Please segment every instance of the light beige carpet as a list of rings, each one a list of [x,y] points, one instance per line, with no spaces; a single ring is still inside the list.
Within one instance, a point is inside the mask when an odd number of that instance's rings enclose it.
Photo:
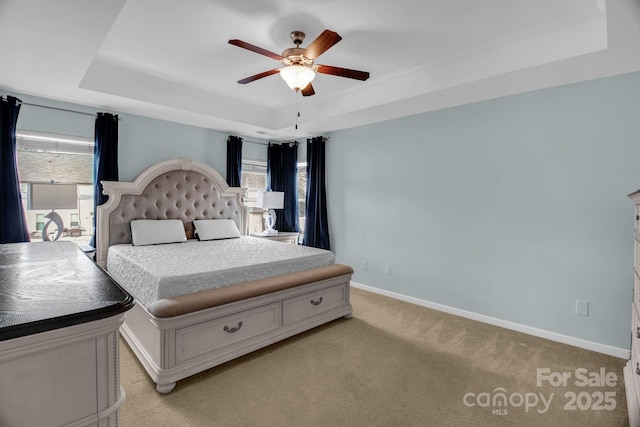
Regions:
[[[121,413],[123,426],[468,426],[627,426],[628,422],[622,370],[624,360],[476,322],[353,288],[354,319],[341,319],[179,382],[170,394],[161,396],[125,343],[121,347],[121,382],[127,394]]]

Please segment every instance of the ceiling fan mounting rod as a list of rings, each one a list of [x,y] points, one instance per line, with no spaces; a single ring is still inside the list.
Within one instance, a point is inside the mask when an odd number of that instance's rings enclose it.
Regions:
[[[300,31],[293,31],[289,34],[294,44],[298,47],[301,45],[304,40],[306,36],[304,32]]]

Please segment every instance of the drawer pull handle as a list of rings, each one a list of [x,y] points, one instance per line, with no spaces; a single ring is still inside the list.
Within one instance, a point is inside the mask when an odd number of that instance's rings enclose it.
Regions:
[[[640,375],[640,363],[637,363],[636,372],[637,375]]]
[[[638,338],[640,338],[640,327],[637,327],[636,336]]]
[[[229,328],[228,326],[224,326],[223,330],[229,333],[234,333],[241,329],[243,323],[241,320],[238,324],[238,326],[236,327]]]
[[[321,304],[323,300],[323,299],[321,296],[317,301],[312,299],[311,301],[310,299],[310,303],[315,306],[317,306]]]

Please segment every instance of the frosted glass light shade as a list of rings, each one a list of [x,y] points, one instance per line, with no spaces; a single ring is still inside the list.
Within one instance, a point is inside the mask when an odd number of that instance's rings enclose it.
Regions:
[[[291,65],[285,67],[280,70],[280,75],[290,88],[296,91],[303,89],[315,78],[315,72],[313,69],[306,66],[298,65]]]

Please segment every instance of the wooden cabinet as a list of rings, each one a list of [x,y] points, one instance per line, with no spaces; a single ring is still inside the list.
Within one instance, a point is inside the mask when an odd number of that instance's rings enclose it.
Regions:
[[[634,247],[633,285],[631,319],[631,343],[630,347],[631,355],[630,359],[624,369],[624,378],[628,407],[630,426],[640,426],[640,190],[629,195],[635,204]]]
[[[119,409],[126,396],[119,383],[119,328],[125,318],[125,312],[133,306],[133,298],[119,287],[71,242],[0,244],[0,285],[3,295],[0,301],[0,423],[4,426],[119,426]]]

